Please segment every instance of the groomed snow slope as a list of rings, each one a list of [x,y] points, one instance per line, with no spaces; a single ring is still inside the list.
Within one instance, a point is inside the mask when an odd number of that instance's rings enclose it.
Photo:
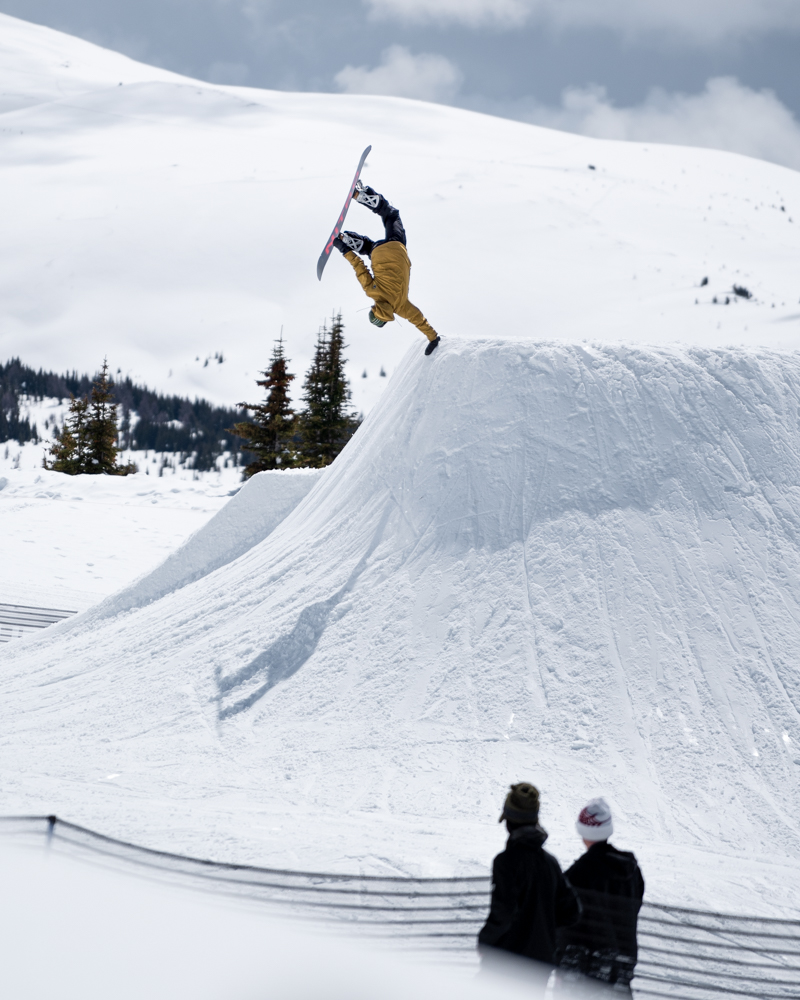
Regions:
[[[113,833],[206,855],[314,868],[456,872],[483,870],[500,840],[496,819],[505,784],[525,777],[541,785],[552,845],[566,861],[577,854],[573,818],[587,796],[603,792],[615,806],[619,842],[642,853],[652,896],[753,909],[796,900],[800,761],[800,681],[795,660],[800,638],[800,356],[762,351],[645,348],[450,340],[430,360],[411,350],[381,401],[336,462],[278,529],[235,561],[146,607],[109,618],[93,611],[5,651],[0,696],[4,811],[56,811]]]
[[[46,29],[0,15],[0,91],[19,95],[0,123],[0,354],[50,369],[94,371],[106,354],[112,366],[159,389],[225,402],[254,398],[254,382],[282,325],[294,372],[306,370],[318,326],[336,308],[343,309],[357,408],[366,412],[384,388],[380,365],[391,375],[408,347],[422,337],[402,320],[379,332],[366,321],[368,304],[348,265],[336,257],[318,283],[313,272],[363,148],[373,145],[364,176],[402,208],[413,264],[412,297],[445,337],[502,337],[579,341],[586,337],[663,344],[800,346],[800,172],[717,151],[595,140],[432,104],[386,97],[287,93],[211,85],[178,77]],[[376,220],[363,206],[353,206],[347,225],[375,234]],[[67,95],[56,100],[52,74],[74,81]],[[734,282],[753,293],[749,302],[732,295]],[[203,364],[221,350],[226,362]]]

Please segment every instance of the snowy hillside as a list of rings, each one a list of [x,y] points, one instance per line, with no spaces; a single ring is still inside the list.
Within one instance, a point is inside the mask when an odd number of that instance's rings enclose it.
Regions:
[[[171,72],[144,65],[115,52],[103,49],[85,41],[39,25],[0,15],[0,113],[59,100],[68,100],[91,91],[115,85],[157,81],[180,82],[186,79]]]
[[[603,792],[615,805],[619,843],[642,854],[652,897],[755,909],[796,903],[800,754],[796,653],[800,640],[800,557],[798,550],[800,359],[763,351],[541,345],[487,340],[444,344],[432,363],[412,349],[379,404],[337,461],[281,525],[234,561],[144,607],[113,601],[4,652],[0,723],[5,811],[55,811],[140,841],[244,861],[346,870],[482,871],[501,838],[495,817],[505,784],[524,776],[541,784],[553,847],[565,861],[577,854],[573,817],[587,796]]]
[[[367,410],[385,388],[380,365],[391,375],[409,345],[423,346],[419,334],[402,321],[377,332],[366,320],[367,303],[346,264],[335,258],[318,284],[313,271],[363,147],[374,145],[364,176],[402,207],[413,266],[412,297],[445,337],[581,340],[601,338],[652,343],[796,345],[800,331],[800,173],[722,152],[594,140],[441,106],[393,98],[282,93],[204,84],[142,65],[56,32],[0,15],[0,88],[7,111],[0,116],[0,355],[51,368],[94,370],[106,353],[112,366],[162,391],[203,396],[228,405],[252,396],[254,379],[282,325],[295,372],[306,370],[317,326],[337,308],[343,308],[357,408]],[[363,207],[352,208],[348,225],[375,233],[375,220]],[[203,367],[204,359],[224,349],[225,364]],[[750,300],[733,294],[734,283],[750,291]]]

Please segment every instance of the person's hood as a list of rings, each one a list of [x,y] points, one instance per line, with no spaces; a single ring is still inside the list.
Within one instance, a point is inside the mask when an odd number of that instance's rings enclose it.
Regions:
[[[634,853],[618,850],[606,841],[594,843],[587,853],[602,856],[604,865],[614,878],[619,880],[632,881],[638,868]]]
[[[548,833],[537,823],[535,824],[527,824],[518,828],[510,833],[508,839],[508,844],[517,843],[521,843],[532,846],[541,847],[548,838]]]

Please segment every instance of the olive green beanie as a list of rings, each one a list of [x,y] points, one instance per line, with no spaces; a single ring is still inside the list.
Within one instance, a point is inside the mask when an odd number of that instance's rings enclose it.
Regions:
[[[539,790],[531,784],[526,782],[510,785],[510,790],[506,797],[503,809],[499,822],[506,820],[520,824],[534,824],[538,823],[539,807]]]

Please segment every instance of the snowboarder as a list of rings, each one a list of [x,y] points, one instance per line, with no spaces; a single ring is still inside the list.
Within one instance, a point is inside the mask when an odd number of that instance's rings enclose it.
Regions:
[[[355,270],[358,280],[368,297],[375,301],[369,313],[370,322],[381,328],[396,316],[409,320],[426,336],[429,342],[424,354],[430,355],[439,344],[440,338],[419,309],[408,300],[411,263],[406,250],[406,235],[399,211],[382,196],[358,180],[352,198],[381,217],[385,230],[385,238],[377,241],[351,231],[342,231],[333,243],[343,254]],[[371,257],[374,274],[366,267],[359,254]]]
[[[629,992],[637,957],[637,921],[644,891],[644,881],[634,854],[618,850],[607,841],[613,832],[613,822],[610,808],[603,798],[590,800],[580,814],[575,827],[588,850],[564,873],[580,899],[582,910],[580,920],[572,926],[559,931],[558,938],[562,969],[577,972]]]
[[[482,957],[492,957],[495,948],[552,965],[557,964],[556,928],[576,922],[580,912],[579,904],[556,859],[542,848],[548,834],[539,824],[539,793],[535,786],[523,782],[510,787],[499,822],[505,820],[509,835],[506,849],[494,859],[490,913],[478,936],[478,946]]]

